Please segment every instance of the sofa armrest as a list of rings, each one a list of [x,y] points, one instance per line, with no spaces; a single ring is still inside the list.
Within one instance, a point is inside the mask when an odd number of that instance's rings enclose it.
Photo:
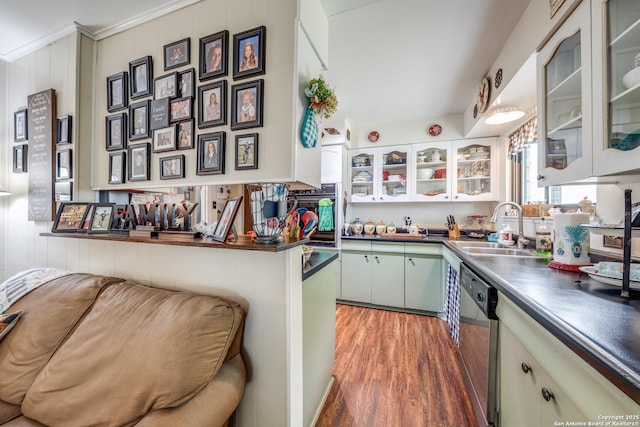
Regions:
[[[143,417],[135,426],[140,427],[174,427],[178,425],[183,425],[193,427],[199,427],[224,426],[239,404],[244,394],[246,379],[245,365],[239,353],[223,365],[208,385],[190,400],[178,407],[159,410],[151,412]]]

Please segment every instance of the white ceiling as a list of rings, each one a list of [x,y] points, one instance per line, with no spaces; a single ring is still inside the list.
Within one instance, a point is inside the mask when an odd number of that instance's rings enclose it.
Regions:
[[[331,121],[343,124],[345,116],[355,125],[439,117],[454,114],[462,114],[471,102],[480,81],[489,71],[505,42],[530,0],[320,0],[329,18],[329,67],[325,76],[339,96],[339,111]],[[74,30],[77,23],[99,37],[201,0],[0,0],[0,59],[11,60],[48,43]]]

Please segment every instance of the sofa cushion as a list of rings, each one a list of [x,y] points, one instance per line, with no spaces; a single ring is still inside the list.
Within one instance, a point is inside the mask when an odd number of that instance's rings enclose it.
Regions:
[[[4,423],[21,415],[21,409],[19,405],[14,405],[4,402],[0,399],[0,426]]]
[[[14,304],[11,308],[12,312],[23,310],[22,316],[13,329],[0,343],[0,400],[16,405],[20,405],[29,387],[55,350],[94,301],[100,289],[104,286],[122,279],[82,274],[74,274],[55,279],[32,291]]]
[[[47,425],[83,426],[92,425],[125,425],[135,421],[151,410],[174,407],[184,403],[205,387],[220,368],[234,339],[240,328],[244,314],[239,305],[220,298],[158,289],[124,281],[108,287],[101,292],[92,308],[38,376],[25,397],[22,407],[24,415]]]

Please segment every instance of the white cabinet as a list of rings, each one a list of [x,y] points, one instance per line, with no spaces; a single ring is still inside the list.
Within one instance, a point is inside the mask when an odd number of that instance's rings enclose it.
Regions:
[[[345,149],[342,145],[329,145],[321,147],[321,183],[342,183],[343,162]]]
[[[538,162],[539,186],[549,186],[584,179],[592,176],[592,115],[590,6],[588,1],[583,1],[549,40],[537,55],[538,123],[539,157]]]
[[[351,202],[409,202],[410,196],[407,186],[411,181],[410,172],[408,165],[408,160],[410,156],[410,145],[400,145],[368,149],[353,150],[349,152],[350,164],[350,176]]]
[[[638,169],[638,158],[640,154],[640,62],[634,58],[640,53],[640,6],[637,0],[592,0],[592,16],[594,64],[593,74],[594,90],[594,137],[593,150],[595,175],[613,174]],[[605,56],[600,58],[600,52]]]
[[[414,145],[411,158],[412,174],[415,179],[413,187],[412,201],[489,201],[498,199],[497,143],[495,138],[482,138]]]

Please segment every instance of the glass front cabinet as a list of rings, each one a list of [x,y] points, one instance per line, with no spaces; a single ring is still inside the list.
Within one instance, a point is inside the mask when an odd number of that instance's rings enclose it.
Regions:
[[[539,186],[547,186],[585,179],[593,175],[592,161],[591,98],[591,51],[590,6],[588,1],[583,1],[568,19],[537,54],[538,120],[539,162]]]
[[[410,146],[389,146],[370,149],[365,149],[350,151],[351,185],[351,202],[405,202],[410,200],[410,192],[409,188],[412,176],[408,165],[410,157]]]
[[[592,4],[592,25],[594,33],[594,55],[601,52],[604,56],[601,61],[594,61],[594,116],[599,119],[594,121],[594,175],[606,175],[640,169],[640,0],[594,0]]]

